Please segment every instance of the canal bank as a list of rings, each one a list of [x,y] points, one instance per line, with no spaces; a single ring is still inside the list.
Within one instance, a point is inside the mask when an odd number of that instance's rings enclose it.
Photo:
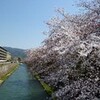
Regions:
[[[6,62],[1,64],[0,62],[0,85],[13,73],[16,69],[18,67],[19,63],[9,63],[11,62],[7,63]]]
[[[0,100],[48,100],[48,95],[43,88],[39,82],[40,81],[38,81],[33,77],[32,76],[28,70],[27,71],[27,66],[25,64],[21,64],[23,65],[20,65],[16,71],[4,82],[5,83],[1,85],[0,90]]]

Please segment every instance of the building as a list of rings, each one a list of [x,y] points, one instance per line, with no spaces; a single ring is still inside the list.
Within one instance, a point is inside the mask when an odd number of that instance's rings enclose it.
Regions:
[[[7,50],[0,46],[0,62],[7,61],[9,61],[11,59],[11,55]]]
[[[6,61],[7,59],[7,61],[11,61],[12,56],[11,55],[8,51],[7,53]]]

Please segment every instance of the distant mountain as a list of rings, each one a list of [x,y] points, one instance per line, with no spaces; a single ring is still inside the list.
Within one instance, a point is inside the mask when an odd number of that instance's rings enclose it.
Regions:
[[[25,58],[26,56],[26,52],[25,54],[26,50],[17,48],[7,47],[3,47],[9,52],[10,52],[13,57],[18,57]]]

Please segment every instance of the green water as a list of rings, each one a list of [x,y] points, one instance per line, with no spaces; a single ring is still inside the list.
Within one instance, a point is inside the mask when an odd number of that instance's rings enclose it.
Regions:
[[[47,97],[48,99],[47,95],[48,96],[46,92],[44,90],[41,85],[36,79],[32,77],[27,69],[26,65],[24,64],[22,64],[4,83],[0,86],[0,100],[48,100]]]

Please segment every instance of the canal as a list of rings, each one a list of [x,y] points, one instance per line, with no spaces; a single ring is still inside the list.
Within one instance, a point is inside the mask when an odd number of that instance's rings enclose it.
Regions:
[[[20,65],[18,69],[0,86],[0,100],[49,100],[47,99],[48,97],[48,96],[46,92],[44,90],[40,83],[33,77],[32,76],[28,70],[27,71],[27,67],[25,64],[21,64],[23,65]]]

